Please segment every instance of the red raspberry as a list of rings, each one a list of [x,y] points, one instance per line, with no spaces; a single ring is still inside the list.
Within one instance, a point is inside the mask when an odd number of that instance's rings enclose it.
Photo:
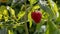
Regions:
[[[39,23],[41,21],[42,15],[40,12],[41,11],[35,11],[31,13],[31,18],[36,22],[34,23]]]

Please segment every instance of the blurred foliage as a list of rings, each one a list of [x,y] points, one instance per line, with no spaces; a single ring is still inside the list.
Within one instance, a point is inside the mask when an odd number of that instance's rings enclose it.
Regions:
[[[29,34],[60,34],[60,30],[59,29],[60,29],[60,0],[26,0],[26,1],[25,0],[6,0],[6,2],[2,2],[0,1],[0,26],[1,28],[7,28],[8,29],[8,34],[25,34],[25,28],[24,27],[26,26],[24,24],[25,24],[25,19],[26,19],[26,23],[27,23],[27,29],[28,29]],[[35,24],[35,22],[32,20],[32,18],[31,18],[31,12],[37,10],[41,11],[42,14],[42,19],[41,19],[41,22],[39,24]],[[44,25],[46,26],[46,31],[44,31],[45,30],[45,28],[41,28]],[[25,17],[25,16],[27,16]],[[27,15],[26,14],[27,14]]]

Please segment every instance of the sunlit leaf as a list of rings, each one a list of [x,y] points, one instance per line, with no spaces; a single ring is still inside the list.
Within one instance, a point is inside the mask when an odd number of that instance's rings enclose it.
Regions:
[[[9,11],[11,15],[11,16],[15,17],[15,10],[10,7]]]
[[[40,6],[38,5],[36,5],[32,7],[32,10],[35,10],[40,8]]]
[[[23,17],[25,15],[25,11],[20,11],[17,16],[18,18],[18,20],[20,20],[22,16]]]
[[[36,3],[38,0],[29,0],[31,5]]]
[[[3,12],[4,18],[6,22],[8,19],[8,11],[5,9]]]
[[[57,17],[58,8],[56,3],[54,2],[52,1],[54,0],[48,0],[48,2],[50,6],[56,17]]]
[[[15,33],[11,30],[8,30],[8,34],[13,34]]]
[[[6,21],[8,21],[8,16],[5,17],[4,15],[5,22]]]
[[[31,12],[28,14],[28,20],[30,25],[29,26],[31,29],[32,23]]]
[[[40,5],[41,9],[42,9],[47,13],[49,14],[50,18],[54,17],[55,16],[53,12],[49,6],[45,5],[45,6],[41,4]]]
[[[55,12],[59,11],[58,10],[57,4],[54,2],[52,1],[54,0],[48,0],[49,4],[50,5],[52,9],[54,9]]]
[[[21,26],[21,23],[17,23],[15,24],[14,24],[13,28],[17,28],[17,26]]]
[[[4,15],[8,15],[8,11],[5,9],[3,12]]]
[[[3,15],[7,15],[9,14],[5,14],[7,13],[3,10],[6,9],[6,8],[7,7],[2,5],[0,8],[0,18],[1,20]]]
[[[1,10],[0,12],[0,20],[2,19],[2,15],[3,17]]]

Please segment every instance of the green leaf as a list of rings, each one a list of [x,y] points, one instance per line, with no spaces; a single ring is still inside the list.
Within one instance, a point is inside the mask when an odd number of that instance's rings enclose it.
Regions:
[[[37,25],[36,29],[37,29],[39,33],[41,26],[46,22],[42,19],[40,23],[38,24]]]
[[[48,24],[49,34],[59,34],[59,32],[57,26],[53,23],[55,22],[49,21],[48,20]]]
[[[31,5],[36,3],[38,0],[29,0]]]
[[[5,21],[7,21],[9,16],[8,17],[8,13],[7,9],[4,9],[3,13]]]
[[[51,18],[55,16],[53,12],[49,6],[40,4],[41,9],[42,9],[47,13],[48,13],[50,17],[48,18]]]
[[[10,7],[9,11],[11,15],[11,16],[15,17],[15,10]]]
[[[2,5],[0,8],[1,12],[2,11],[7,8],[6,7],[6,6]]]
[[[4,15],[8,15],[8,11],[5,9],[3,12]]]
[[[47,28],[45,33],[48,34],[60,34],[60,32],[57,27],[54,23],[55,22],[49,21],[47,23]]]
[[[38,5],[36,5],[32,7],[32,10],[35,10],[40,8],[40,6]]]
[[[28,20],[30,25],[29,26],[31,29],[32,23],[31,12],[29,12],[28,16]]]
[[[49,4],[50,5],[52,9],[54,9],[55,12],[59,11],[58,10],[58,8],[55,2],[52,1],[54,0],[48,0]]]
[[[2,5],[0,8],[0,21],[2,18],[4,9],[7,9],[5,8],[7,7]]]
[[[20,20],[22,16],[23,17],[25,15],[25,11],[20,11],[17,16],[19,18],[16,20]]]
[[[0,20],[2,19],[2,15],[3,17],[1,10],[0,12]]]
[[[8,34],[13,34],[15,33],[11,30],[8,30]]]
[[[49,27],[48,24],[46,30],[45,34],[49,34]]]
[[[60,22],[60,17],[58,17],[55,22],[55,24],[56,24],[58,28],[60,28],[60,24],[59,26]]]
[[[24,27],[22,26],[20,26],[15,29],[21,34],[23,34]],[[24,33],[25,33],[25,32],[24,31]]]
[[[54,0],[48,0],[48,2],[51,8],[55,15],[55,17],[58,17],[60,16],[57,16],[58,8],[56,3],[54,2],[52,1]]]

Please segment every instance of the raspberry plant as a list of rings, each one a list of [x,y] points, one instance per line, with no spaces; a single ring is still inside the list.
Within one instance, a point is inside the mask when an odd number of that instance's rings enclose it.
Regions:
[[[60,22],[59,18],[60,20],[59,11],[58,10],[57,4],[53,0],[0,0],[0,27],[1,29],[5,28],[5,29],[8,29],[6,30],[7,32],[6,34],[60,34],[60,30],[59,30],[59,27],[58,27],[59,25],[57,25],[57,22]],[[38,14],[37,13],[34,13],[34,11],[37,11],[38,12]],[[33,12],[34,14],[31,14]],[[39,12],[41,12],[40,14]],[[36,23],[38,23],[37,25]],[[38,12],[38,11],[40,11]],[[36,14],[37,14],[37,15]],[[38,16],[37,16],[38,15]],[[44,26],[43,26],[44,25]]]

